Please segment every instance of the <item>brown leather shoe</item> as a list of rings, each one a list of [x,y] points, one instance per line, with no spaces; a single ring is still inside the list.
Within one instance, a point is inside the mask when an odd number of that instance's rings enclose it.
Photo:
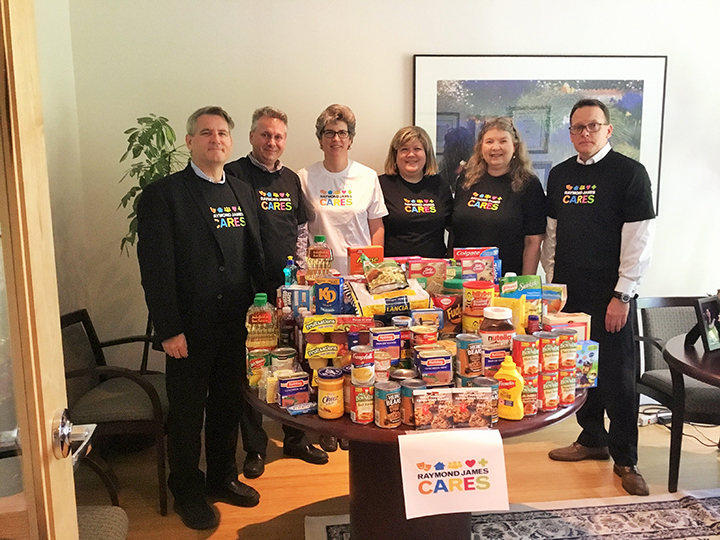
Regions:
[[[620,466],[615,464],[613,468],[614,473],[622,479],[622,487],[631,495],[645,496],[649,495],[649,490],[646,483],[636,466]]]
[[[598,448],[584,446],[577,442],[573,442],[570,446],[555,449],[550,451],[548,455],[552,460],[559,461],[573,462],[585,460],[609,460],[610,458],[608,447],[596,447]]]

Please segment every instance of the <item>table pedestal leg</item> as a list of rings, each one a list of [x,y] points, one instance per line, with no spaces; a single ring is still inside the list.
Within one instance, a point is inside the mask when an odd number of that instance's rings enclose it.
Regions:
[[[673,386],[671,437],[669,469],[668,491],[673,494],[677,491],[681,453],[684,423],[685,401],[684,375],[675,369],[671,369],[671,375]]]
[[[469,540],[471,536],[471,513],[446,514],[406,520],[401,477],[398,444],[382,444],[351,441],[349,453],[350,510],[351,540],[416,540],[424,538],[436,540]]]

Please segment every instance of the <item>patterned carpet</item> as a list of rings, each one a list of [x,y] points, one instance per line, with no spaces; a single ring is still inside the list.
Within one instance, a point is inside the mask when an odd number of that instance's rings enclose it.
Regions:
[[[699,540],[720,540],[720,490],[654,497],[650,500],[644,498],[624,497],[606,500],[609,504],[592,504],[598,501],[566,501],[528,506],[512,505],[512,512],[472,515],[472,540],[575,540],[584,539],[607,540],[667,540],[676,539]],[[351,540],[347,514],[346,516],[306,517],[306,540]]]

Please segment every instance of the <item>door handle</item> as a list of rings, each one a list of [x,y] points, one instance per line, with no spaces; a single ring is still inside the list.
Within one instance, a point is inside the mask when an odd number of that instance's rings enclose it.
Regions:
[[[63,459],[69,457],[71,450],[71,440],[72,424],[68,415],[68,409],[64,409],[57,411],[53,419],[52,426],[52,444],[54,456],[58,459]]]

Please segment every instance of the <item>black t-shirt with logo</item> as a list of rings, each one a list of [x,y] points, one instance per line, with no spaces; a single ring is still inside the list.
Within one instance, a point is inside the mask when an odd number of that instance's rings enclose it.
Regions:
[[[449,225],[452,209],[452,194],[446,182],[441,179],[439,175],[425,176],[417,183],[406,182],[400,175],[381,175],[379,179],[388,213],[383,219],[385,230],[385,241],[384,254],[389,257],[417,255],[430,258],[440,258],[446,255],[446,247],[444,237],[445,228]]]
[[[252,303],[252,292],[248,286],[251,281],[249,269],[249,259],[246,250],[248,243],[246,225],[246,217],[240,205],[234,192],[227,182],[217,184],[202,179],[198,179],[204,199],[208,205],[206,210],[210,215],[216,227],[215,234],[223,254],[223,277],[226,281],[224,286],[220,305],[223,312],[220,316],[227,319],[237,318],[239,306],[246,306]]]
[[[511,187],[512,180],[508,174],[496,177],[486,174],[468,189],[463,188],[464,177],[460,178],[456,192],[452,223],[452,231],[454,235],[454,247],[483,247],[498,246],[503,272],[522,274],[524,242],[526,236],[544,234],[546,226],[545,197],[540,181],[533,176],[520,191],[514,192]]]
[[[289,256],[295,257],[298,227],[307,221],[305,206],[298,176],[291,170],[285,167],[275,172],[269,172],[261,169],[253,164],[247,156],[225,165],[225,171],[247,183],[253,190],[257,196],[261,238],[264,248],[268,283],[272,291],[284,283],[283,269]]]
[[[550,171],[548,182],[548,216],[557,220],[557,241],[555,255],[555,274],[570,272],[574,269],[609,274],[619,269],[622,227],[624,223],[642,221],[655,217],[653,206],[650,180],[643,165],[623,155],[611,150],[609,154],[593,165],[582,165],[573,157],[559,164]]]

